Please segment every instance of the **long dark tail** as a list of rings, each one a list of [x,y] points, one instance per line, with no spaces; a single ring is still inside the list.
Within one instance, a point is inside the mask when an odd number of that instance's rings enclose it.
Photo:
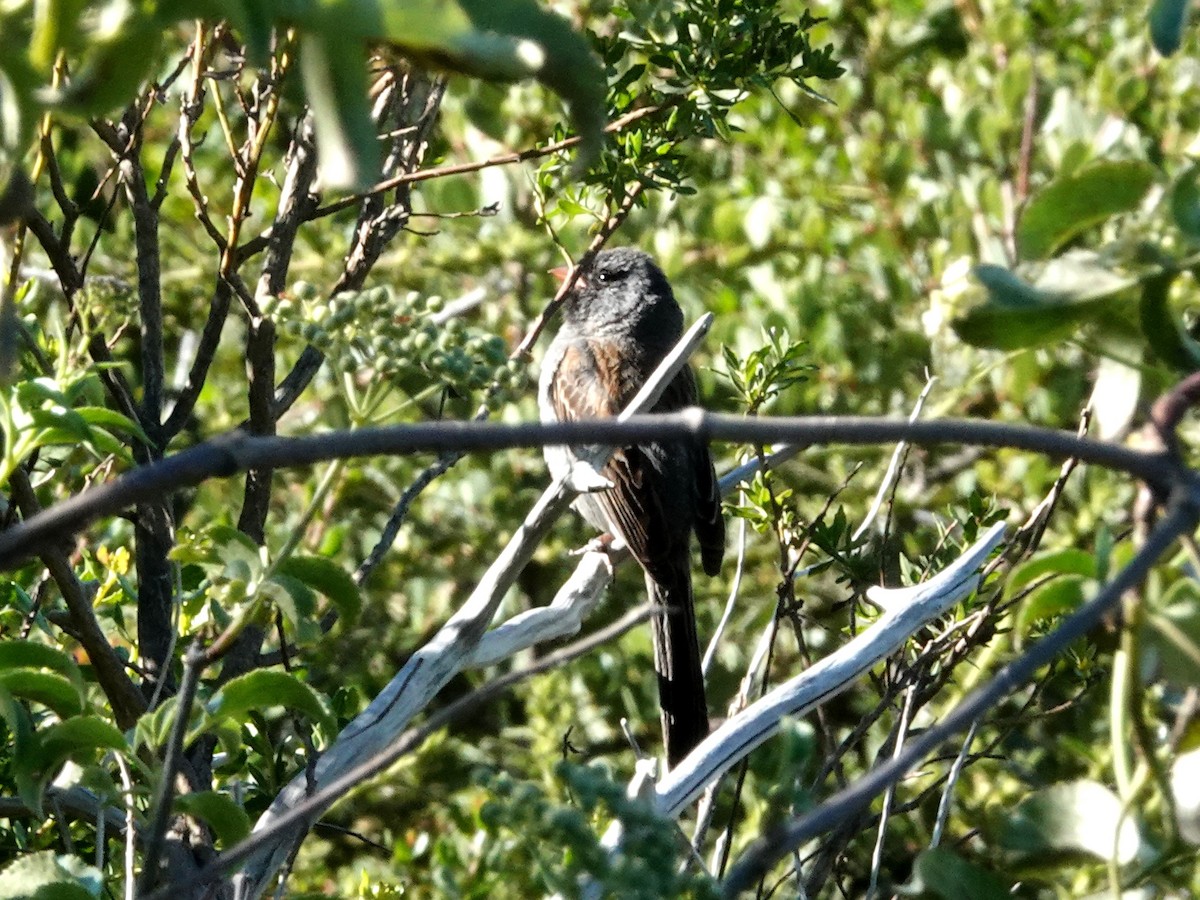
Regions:
[[[709,734],[709,723],[689,571],[686,563],[676,570],[668,583],[657,582],[646,576],[648,592],[655,603],[666,610],[653,618],[653,639],[665,746],[669,765],[673,767]]]

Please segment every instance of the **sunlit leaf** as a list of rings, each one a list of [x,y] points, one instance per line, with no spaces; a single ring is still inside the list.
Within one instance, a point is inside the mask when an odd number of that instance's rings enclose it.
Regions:
[[[14,696],[46,706],[64,718],[77,715],[82,711],[83,705],[81,694],[76,684],[61,675],[28,669],[8,669],[0,673],[0,684]]]
[[[103,876],[99,871],[72,854],[65,853],[61,855],[49,850],[18,855],[0,871],[0,882],[3,886],[3,898],[34,898],[38,900],[98,900],[103,894]]]
[[[222,687],[205,706],[208,719],[228,718],[241,723],[249,711],[285,707],[301,713],[331,732],[334,727],[333,718],[314,690],[290,673],[260,670],[233,679]]]
[[[1022,801],[1003,824],[999,840],[1008,849],[1028,856],[1043,857],[1064,851],[1084,852],[1101,860],[1113,859],[1123,865],[1131,862],[1137,857],[1141,844],[1135,815],[1124,816],[1120,799],[1108,788],[1093,780],[1058,784],[1039,791]]]
[[[346,571],[326,557],[294,555],[279,566],[279,572],[294,578],[327,597],[335,606],[344,626],[352,625],[358,616],[362,602],[360,589]]]
[[[77,716],[51,726],[41,733],[41,762],[45,776],[53,775],[56,767],[69,757],[84,754],[90,755],[93,759],[106,750],[124,751],[128,748],[123,734],[109,722],[95,716]]]
[[[1055,180],[1034,195],[1022,214],[1017,228],[1016,239],[1019,256],[1025,260],[1043,259],[1050,256],[1075,236],[1115,215],[1136,209],[1154,180],[1156,170],[1147,163],[1128,161],[1095,163],[1067,177]]]
[[[67,677],[82,691],[83,687],[82,675],[76,662],[69,654],[52,647],[27,640],[0,641],[0,672],[12,668],[44,668],[53,670]]]
[[[986,300],[952,321],[952,327],[964,341],[978,346],[1009,350],[1052,343],[1074,333],[1081,324],[1093,319],[1108,320],[1110,300],[1137,284],[1137,278],[1114,272],[1098,261],[1094,254],[1077,253],[1064,256],[1039,266],[1032,283],[1014,272],[1001,266],[980,265],[973,271],[987,292]]]
[[[223,846],[227,848],[237,843],[249,834],[251,825],[248,814],[229,795],[215,791],[203,791],[175,797],[175,806],[177,811],[195,816],[205,821],[213,830]]]

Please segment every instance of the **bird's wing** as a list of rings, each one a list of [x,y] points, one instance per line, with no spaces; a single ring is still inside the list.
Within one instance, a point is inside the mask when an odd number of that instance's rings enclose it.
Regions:
[[[660,484],[647,457],[638,446],[615,448],[601,472],[615,487],[589,496],[602,510],[610,530],[626,544],[639,563],[654,577],[658,560],[670,559],[670,540],[680,530],[666,526]],[[610,417],[618,414],[633,393],[628,384],[621,386],[621,364],[616,348],[609,343],[593,341],[585,344],[573,344],[564,351],[549,389],[549,400],[557,419],[564,421]],[[610,391],[608,385],[618,386]]]
[[[697,440],[685,449],[690,455],[695,481],[695,515],[693,523],[700,550],[703,569],[710,576],[719,572],[725,546],[725,525],[722,513],[720,490],[709,449],[704,442]],[[698,391],[694,374],[690,367],[684,367],[668,386],[654,409],[657,413],[673,411],[696,405],[698,401]]]

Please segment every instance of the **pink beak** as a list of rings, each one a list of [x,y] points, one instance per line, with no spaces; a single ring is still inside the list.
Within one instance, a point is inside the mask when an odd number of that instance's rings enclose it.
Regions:
[[[566,281],[572,270],[569,266],[558,266],[547,271],[555,277],[560,284]],[[586,281],[584,277],[580,276],[576,281],[574,287],[576,289],[581,289],[586,287]]]

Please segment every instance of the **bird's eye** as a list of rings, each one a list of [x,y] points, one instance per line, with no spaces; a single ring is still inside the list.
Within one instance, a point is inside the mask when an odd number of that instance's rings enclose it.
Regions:
[[[601,271],[596,273],[596,280],[601,283],[607,283],[611,278],[610,274],[604,271]]]

